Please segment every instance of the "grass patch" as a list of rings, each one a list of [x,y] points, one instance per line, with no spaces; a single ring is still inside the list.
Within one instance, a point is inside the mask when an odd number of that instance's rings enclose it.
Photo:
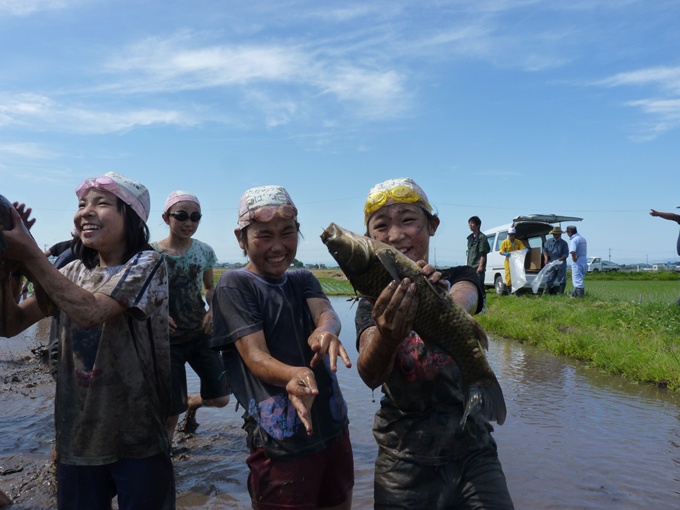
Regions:
[[[543,348],[555,354],[579,359],[613,374],[620,374],[632,380],[651,383],[676,391],[680,391],[680,306],[660,303],[642,304],[618,299],[606,300],[590,293],[590,286],[586,285],[587,295],[582,299],[572,299],[566,296],[538,296],[531,294],[516,296],[498,296],[491,293],[487,295],[487,312],[477,318],[489,334],[514,339]]]

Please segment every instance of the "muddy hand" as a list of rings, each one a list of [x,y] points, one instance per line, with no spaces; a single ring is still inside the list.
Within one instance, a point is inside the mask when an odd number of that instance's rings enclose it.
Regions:
[[[25,204],[17,202],[13,202],[13,205],[19,214],[21,218],[23,223],[27,230],[30,230],[34,224],[36,220],[35,218],[29,218],[32,212],[32,208],[27,208]]]
[[[312,350],[315,354],[310,363],[310,367],[315,367],[318,363],[322,361],[325,355],[329,355],[330,367],[333,372],[337,372],[337,358],[339,355],[348,369],[353,365],[343,345],[337,336],[327,331],[319,330],[315,330],[310,337],[308,342]]]
[[[311,410],[315,397],[318,393],[318,389],[316,383],[314,375],[310,369],[304,368],[300,368],[286,386],[286,390],[290,400],[294,406],[298,416],[305,428],[307,435],[312,435],[313,430],[311,414]]]
[[[24,260],[33,248],[41,251],[37,245],[33,237],[28,229],[35,223],[35,219],[29,219],[31,209],[25,209],[23,204],[19,204],[17,208],[11,210],[14,226],[12,229],[3,232],[7,243],[7,246],[3,255],[9,259],[16,260]]]
[[[202,326],[204,332],[208,335],[212,335],[213,331],[213,315],[211,310],[204,315]]]
[[[415,293],[416,285],[406,278],[399,283],[394,280],[383,290],[375,304],[372,316],[380,333],[383,338],[390,338],[398,343],[408,336],[412,328],[418,305],[418,300]]]
[[[421,260],[416,263],[422,270],[423,275],[427,277],[428,281],[432,284],[437,284],[443,287],[448,291],[450,288],[450,283],[447,279],[442,279],[442,273],[436,270],[436,268],[425,261]]]
[[[169,332],[171,335],[174,334],[177,328],[175,320],[170,316],[168,316],[168,320]]]

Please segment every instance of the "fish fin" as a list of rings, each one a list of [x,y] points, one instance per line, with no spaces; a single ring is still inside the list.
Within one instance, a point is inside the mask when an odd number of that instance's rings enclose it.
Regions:
[[[376,253],[376,257],[377,257],[393,279],[396,281],[400,281],[402,278],[397,271],[397,267],[395,255],[391,251],[387,250],[380,250]]]
[[[493,379],[482,382],[478,382],[470,386],[463,416],[459,425],[463,426],[469,415],[476,406],[481,405],[481,411],[489,421],[496,421],[498,425],[502,425],[505,421],[507,415],[507,411],[502,389],[495,376]]]

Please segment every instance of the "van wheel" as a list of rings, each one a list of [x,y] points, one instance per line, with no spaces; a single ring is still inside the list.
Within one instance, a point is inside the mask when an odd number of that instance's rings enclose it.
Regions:
[[[507,290],[507,288],[503,280],[502,276],[498,275],[499,276],[496,276],[494,284],[495,290],[498,295],[502,295],[506,294]]]

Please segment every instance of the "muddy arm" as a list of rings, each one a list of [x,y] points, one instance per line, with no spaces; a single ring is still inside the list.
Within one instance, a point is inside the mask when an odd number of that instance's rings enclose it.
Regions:
[[[0,281],[0,337],[10,338],[23,331],[36,322],[45,316],[42,312],[35,297],[30,297],[19,304],[17,304],[11,278],[2,278]]]
[[[17,212],[13,211],[15,222],[14,228],[4,233],[8,244],[6,253],[7,257],[13,260],[21,260],[36,282],[41,286],[57,307],[67,314],[83,329],[88,329],[124,312],[125,308],[109,296],[98,293],[92,293],[80,287],[61,274],[59,270],[51,264],[26,228],[22,224],[21,218]],[[46,315],[41,312],[41,317]]]

